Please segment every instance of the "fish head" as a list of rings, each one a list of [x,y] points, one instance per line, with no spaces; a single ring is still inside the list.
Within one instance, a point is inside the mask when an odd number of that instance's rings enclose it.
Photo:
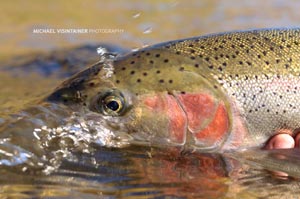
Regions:
[[[158,48],[151,48],[128,54],[114,60],[101,62],[79,73],[65,82],[53,93],[48,97],[49,101],[62,103],[85,116],[94,126],[100,134],[109,131],[114,138],[109,139],[119,143],[125,143],[156,146],[179,146],[192,147],[201,150],[217,150],[228,136],[231,129],[230,106],[221,88],[204,68],[201,61],[196,62],[185,55]]]

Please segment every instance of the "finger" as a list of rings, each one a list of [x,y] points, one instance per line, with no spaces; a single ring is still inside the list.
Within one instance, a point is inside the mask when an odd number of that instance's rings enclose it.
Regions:
[[[295,144],[294,138],[291,135],[287,134],[280,134],[273,136],[268,142],[264,148],[265,149],[279,149],[290,148],[294,148]],[[299,138],[300,140],[300,136],[299,134]]]

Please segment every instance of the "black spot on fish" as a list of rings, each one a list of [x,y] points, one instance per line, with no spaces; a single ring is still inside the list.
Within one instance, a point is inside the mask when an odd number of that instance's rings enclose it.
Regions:
[[[145,72],[144,71],[143,76],[147,76],[147,72]]]
[[[159,83],[164,83],[164,81],[165,80],[161,79],[160,78]]]
[[[131,75],[135,74],[135,71],[131,71],[130,73]]]
[[[156,58],[160,57],[160,54],[156,54],[155,57],[158,57]]]
[[[193,65],[197,68],[199,67],[199,64],[197,64]]]
[[[185,68],[184,67],[180,67],[179,70],[180,71],[184,71]]]
[[[131,61],[130,65],[131,64],[134,64],[135,62],[136,61]]]
[[[282,77],[278,74],[277,73],[277,78],[280,79]]]
[[[196,50],[192,49],[191,48],[190,53],[195,53],[195,51]]]
[[[126,67],[122,67],[122,70],[126,70]]]
[[[120,82],[120,80],[116,80],[116,83],[119,84]]]
[[[150,54],[150,52],[147,52],[146,55],[149,56]]]
[[[173,82],[172,78],[171,80],[170,78],[169,83],[172,84]]]
[[[170,61],[167,59],[164,60],[165,64],[166,63]]]
[[[191,56],[190,59],[194,60],[196,58],[193,56]]]
[[[177,51],[176,54],[179,55],[182,53],[179,51]]]
[[[141,79],[137,79],[137,83],[140,83],[141,81]]]
[[[92,87],[96,84],[94,82],[90,82],[89,85],[91,87]]]
[[[159,70],[157,70],[156,73],[159,74],[162,72]]]
[[[194,45],[193,44],[189,44],[188,48],[189,47],[194,47]]]
[[[152,60],[149,61],[150,64],[154,64],[154,61]]]

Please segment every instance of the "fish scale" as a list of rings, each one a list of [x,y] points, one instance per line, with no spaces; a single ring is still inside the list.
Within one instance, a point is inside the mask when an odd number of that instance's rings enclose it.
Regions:
[[[299,61],[300,57],[300,29],[263,29],[246,31],[222,33],[168,42],[148,47],[117,58],[110,63],[113,73],[108,79],[100,63],[94,67],[100,72],[93,74],[79,74],[63,84],[56,93],[57,96],[63,96],[60,92],[67,92],[69,96],[79,92],[81,96],[86,96],[82,100],[83,105],[88,108],[93,106],[95,95],[113,89],[120,91],[131,108],[126,114],[118,117],[113,116],[114,123],[123,123],[122,127],[113,129],[114,132],[125,131],[134,139],[154,145],[171,144],[189,146],[201,150],[208,146],[213,145],[210,149],[221,150],[239,147],[261,146],[272,136],[281,129],[287,129],[294,130],[300,128],[300,112],[296,110],[300,105],[300,83],[299,79],[300,71]],[[176,129],[185,129],[186,122],[184,118],[187,118],[187,131],[180,132]],[[203,119],[202,113],[208,114],[210,118]],[[172,116],[172,111],[179,116],[180,120]],[[210,115],[201,109],[211,110]],[[109,123],[109,116],[102,119]],[[205,135],[209,141],[205,146]],[[173,111],[168,102],[175,106]],[[154,108],[157,104],[160,110]]]
[[[208,37],[198,41],[193,40],[183,41],[170,48],[187,54],[191,48],[195,50],[194,56],[202,56],[207,63],[201,67],[212,66],[214,67],[209,69],[216,79],[221,84],[225,91],[242,109],[243,115],[246,119],[247,125],[250,132],[251,140],[263,140],[275,133],[277,130],[285,128],[292,129],[299,127],[300,115],[296,108],[300,106],[299,99],[300,95],[299,90],[299,59],[300,61],[299,46],[300,39],[299,30],[265,30],[233,33]]]

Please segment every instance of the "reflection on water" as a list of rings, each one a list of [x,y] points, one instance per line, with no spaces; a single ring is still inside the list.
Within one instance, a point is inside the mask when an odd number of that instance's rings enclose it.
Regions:
[[[10,1],[2,2],[0,15],[2,19],[0,38],[1,61],[0,86],[0,125],[9,119],[9,115],[17,113],[30,103],[51,91],[62,79],[75,73],[98,59],[95,49],[98,43],[108,42],[131,48],[139,48],[146,44],[198,35],[207,33],[239,29],[266,27],[299,26],[298,1],[274,1],[270,0],[245,2],[231,0],[221,1],[202,0],[204,1],[168,1],[164,2],[154,1],[133,1],[129,3],[125,1],[116,1],[112,3],[93,1],[86,3],[79,1],[73,1],[72,6],[63,2],[42,3],[37,1],[30,3],[26,2],[26,9],[23,1],[15,1],[13,5]],[[72,159],[65,159],[58,170],[50,175],[44,175],[30,171],[22,172],[15,170],[10,167],[0,167],[0,198],[295,198],[300,194],[299,183],[297,179],[282,179],[274,177],[272,173],[254,165],[241,164],[232,159],[215,154],[184,153],[173,149],[158,149],[146,147],[133,147],[121,149],[106,148],[98,146],[93,153],[76,153]],[[124,34],[54,35],[36,35],[32,33],[32,27],[67,28],[120,28],[125,30]],[[75,44],[85,44],[77,49],[49,52],[50,49],[71,46]],[[126,50],[110,46],[110,51],[125,52]],[[16,54],[22,54],[22,56],[12,59]],[[47,51],[43,53],[32,53],[36,51]]]
[[[183,154],[176,151],[163,151],[151,148],[143,147],[141,148],[133,147],[125,149],[114,149],[100,148],[93,154],[77,154],[78,160],[74,161],[65,161],[58,171],[49,176],[10,173],[8,170],[1,170],[1,188],[0,197],[9,196],[13,198],[31,198],[35,197],[56,198],[143,198],[238,198],[268,198],[271,196],[275,198],[289,197],[299,194],[299,183],[294,180],[283,180],[274,178],[270,173],[260,169],[250,168],[245,165],[240,165],[236,162],[230,159],[225,159],[219,155],[207,154]],[[231,164],[235,164],[233,170]]]

